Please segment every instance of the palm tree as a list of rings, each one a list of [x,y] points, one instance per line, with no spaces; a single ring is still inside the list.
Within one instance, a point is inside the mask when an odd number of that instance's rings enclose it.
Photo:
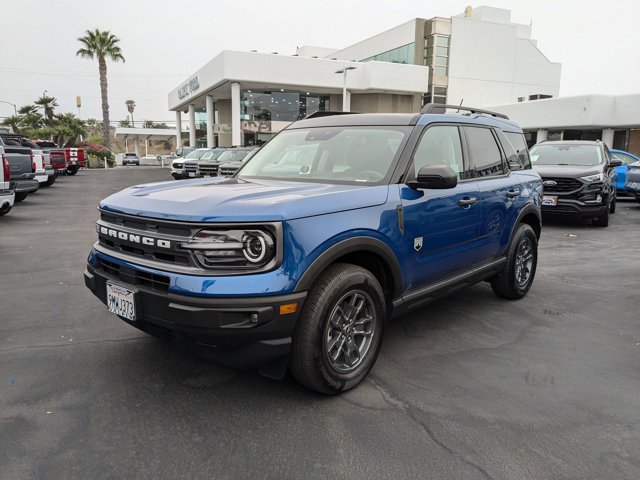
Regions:
[[[120,39],[108,31],[101,31],[95,28],[95,31],[86,30],[85,36],[77,39],[84,46],[75,53],[78,57],[92,59],[97,57],[99,66],[99,72],[101,92],[103,120],[103,129],[104,145],[110,149],[110,131],[107,78],[107,70],[106,59],[107,57],[116,62],[120,60],[125,61],[121,49],[119,45]]]
[[[50,125],[53,123],[54,113],[54,108],[58,106],[57,101],[55,97],[51,97],[44,94],[33,103],[42,108],[46,119],[46,123]]]
[[[14,133],[19,134],[20,132],[20,127],[22,123],[22,118],[16,115],[6,117],[2,123],[3,125],[10,126],[12,129]]]
[[[34,115],[38,113],[38,108],[34,105],[24,105],[26,106],[22,106],[18,111],[18,114],[23,115]]]
[[[155,124],[153,121],[149,120],[145,120],[143,123],[143,128],[155,128]]]
[[[131,117],[131,123],[132,127],[135,127],[135,121],[134,123],[133,113],[135,109],[136,106],[135,101],[130,99],[125,101],[125,105],[127,106],[127,109]]]

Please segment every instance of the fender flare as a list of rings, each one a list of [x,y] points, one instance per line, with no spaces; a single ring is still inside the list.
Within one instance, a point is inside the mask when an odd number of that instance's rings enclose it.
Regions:
[[[403,284],[403,280],[400,264],[392,250],[389,246],[380,240],[370,237],[362,236],[358,236],[340,241],[325,251],[309,265],[297,283],[294,292],[309,290],[318,277],[325,269],[339,258],[347,254],[357,252],[363,252],[372,253],[381,258],[391,275],[394,287],[392,293],[392,300],[399,297]]]
[[[539,226],[539,230],[541,233],[542,225],[542,218],[540,208],[533,203],[529,203],[521,209],[511,229],[507,251],[513,240],[513,237],[518,225],[522,223],[522,219],[526,216],[532,214],[537,218]],[[537,233],[538,241],[540,236]]]

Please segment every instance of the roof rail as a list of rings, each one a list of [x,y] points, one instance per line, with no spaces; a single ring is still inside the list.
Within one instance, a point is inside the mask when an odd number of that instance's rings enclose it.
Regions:
[[[356,112],[331,111],[330,111],[317,111],[303,118],[308,119],[317,118],[336,115],[342,115],[355,114]]]
[[[484,114],[509,120],[508,116],[503,114],[486,110],[470,107],[442,104],[428,103],[422,108],[420,113],[426,114],[433,113],[445,113],[445,109],[450,109],[463,110],[472,113]]]

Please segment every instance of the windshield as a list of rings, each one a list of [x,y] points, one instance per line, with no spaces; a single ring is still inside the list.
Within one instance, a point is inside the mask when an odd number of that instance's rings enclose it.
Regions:
[[[366,127],[343,126],[339,127],[324,127],[288,130],[282,132],[257,152],[239,173],[238,178],[271,178],[312,182],[323,181],[342,183],[379,183],[387,176],[392,165],[394,157],[408,131],[407,127]]]
[[[223,154],[225,150],[219,149],[215,149],[217,150],[212,150],[206,151],[203,156],[202,154],[201,160],[215,160]],[[185,158],[191,158],[189,156]]]
[[[543,145],[535,145],[530,151],[530,157],[533,165],[562,165],[587,166],[600,165],[603,161],[601,150],[598,145],[568,145],[564,144],[550,145]]]
[[[185,159],[199,159],[209,150],[194,150],[185,157]]]
[[[252,151],[248,150],[237,150],[231,149],[222,153],[219,157],[220,162],[240,162]]]

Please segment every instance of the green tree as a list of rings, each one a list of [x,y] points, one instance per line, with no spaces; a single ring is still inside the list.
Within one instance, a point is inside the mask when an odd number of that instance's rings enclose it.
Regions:
[[[54,117],[54,108],[58,106],[57,99],[46,95],[43,95],[37,99],[34,104],[42,108],[43,110],[46,123],[50,125],[53,123]]]
[[[153,128],[155,127],[155,123],[154,122],[149,120],[145,120],[143,123],[143,128]]]
[[[126,128],[130,127],[130,122],[128,118],[122,119],[124,120],[119,121],[119,126],[122,127]]]
[[[130,99],[125,101],[125,105],[127,106],[127,109],[131,117],[131,126],[135,128],[135,124],[133,114],[134,111],[136,106],[135,101]]]
[[[92,59],[97,58],[99,67],[99,72],[101,92],[103,120],[103,129],[104,145],[110,149],[110,130],[107,77],[107,68],[106,59],[109,58],[115,62],[120,61],[124,62],[125,60],[119,45],[120,39],[108,31],[101,31],[95,28],[95,31],[86,30],[85,36],[77,39],[84,46],[75,53],[82,58]]]
[[[22,122],[22,117],[15,115],[11,115],[13,116],[6,117],[2,123],[4,125],[9,126],[12,128],[13,132],[17,134],[21,133],[21,130],[20,130]]]

